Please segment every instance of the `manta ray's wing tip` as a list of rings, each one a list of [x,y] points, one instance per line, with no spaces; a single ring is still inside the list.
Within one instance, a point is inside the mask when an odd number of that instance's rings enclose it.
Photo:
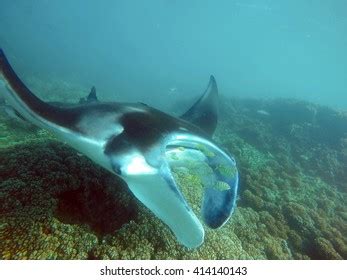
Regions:
[[[5,59],[6,59],[5,54],[2,48],[1,47],[0,45],[0,72],[2,71],[2,67],[1,66],[2,66]]]

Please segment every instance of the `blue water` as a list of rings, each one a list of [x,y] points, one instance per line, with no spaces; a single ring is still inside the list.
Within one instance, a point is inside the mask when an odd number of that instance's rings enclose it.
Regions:
[[[104,105],[80,103],[82,109],[94,114],[87,117],[77,118],[78,136],[86,132],[85,143],[107,143],[87,149],[74,150],[44,129],[36,128],[19,116],[32,118],[16,101],[22,93],[17,89],[17,96],[12,96],[11,92],[0,88],[0,259],[347,259],[347,186],[347,0],[236,0],[56,0],[0,0],[0,45],[15,71],[35,95],[47,102],[54,101],[68,107],[86,98],[93,85],[99,101],[142,102],[175,116],[181,114],[192,105],[205,89],[211,73],[215,76],[220,94],[218,111],[216,88],[213,77],[207,95],[183,117],[197,124],[208,116],[209,120],[200,126],[211,132],[219,110],[219,122],[212,139],[226,154],[194,144],[195,152],[179,147],[162,155],[165,148],[155,149],[154,138],[165,139],[177,133],[171,130],[176,124],[197,131],[193,126],[173,120],[143,105],[102,118],[98,113]],[[77,150],[94,158],[104,154],[112,157],[102,157],[101,163],[108,168],[105,160],[112,159],[112,166],[118,174],[118,163],[139,151],[143,152],[152,170],[159,166],[164,178],[142,176],[143,184],[137,189],[81,154]],[[154,213],[165,216],[164,222],[181,212],[178,224],[172,223],[169,228],[179,231],[182,223],[185,231],[178,239]],[[199,220],[206,222],[202,226],[186,214],[186,205],[175,201],[178,192],[173,179]],[[151,206],[152,197],[169,203],[153,213],[144,206]],[[141,157],[134,157],[126,169],[142,167]],[[235,212],[222,228],[214,230],[206,226],[216,227],[226,220],[236,202]],[[219,161],[218,153],[235,158],[238,174],[231,159]],[[2,67],[2,82],[9,82],[8,68]],[[46,116],[45,107],[35,103],[34,109]],[[198,249],[186,250],[200,245],[205,231],[205,240]],[[191,156],[180,160],[176,153]],[[207,160],[202,162],[198,154],[205,154]],[[238,192],[225,192],[230,187]],[[7,64],[2,56],[2,66]],[[208,196],[202,197],[207,188]],[[142,196],[142,189],[148,193]]]
[[[25,81],[29,76],[44,78],[55,77],[80,84],[87,88],[94,84],[102,97],[122,101],[142,101],[164,109],[172,98],[196,96],[204,89],[210,74],[216,75],[221,94],[232,96],[251,97],[286,97],[303,99],[347,110],[347,2],[343,0],[245,0],[203,0],[147,0],[115,1],[69,0],[51,1],[1,0],[0,19],[0,44],[19,73]]]

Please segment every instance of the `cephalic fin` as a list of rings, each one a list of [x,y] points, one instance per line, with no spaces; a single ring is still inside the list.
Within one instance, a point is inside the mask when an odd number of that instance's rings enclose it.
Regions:
[[[188,248],[195,248],[201,245],[204,240],[204,230],[202,225],[197,217],[188,205],[177,186],[174,180],[167,164],[164,164],[158,174],[131,176],[124,178],[130,189],[136,197],[171,229],[179,242]]]

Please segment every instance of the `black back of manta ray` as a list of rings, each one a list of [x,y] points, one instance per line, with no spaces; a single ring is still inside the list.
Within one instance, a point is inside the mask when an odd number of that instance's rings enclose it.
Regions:
[[[207,88],[203,95],[202,95],[188,111],[181,116],[181,118],[194,124],[202,129],[211,136],[213,134],[216,128],[218,119],[218,90],[216,82],[214,76],[211,75],[209,83]]]

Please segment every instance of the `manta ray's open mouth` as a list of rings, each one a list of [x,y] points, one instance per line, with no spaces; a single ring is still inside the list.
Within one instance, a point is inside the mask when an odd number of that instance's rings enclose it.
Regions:
[[[189,170],[189,167],[194,169],[194,165],[200,162],[195,174],[199,177],[203,190],[203,198],[201,204],[201,214],[205,224],[211,228],[218,228],[225,224],[231,215],[235,206],[238,184],[238,172],[236,166],[235,160],[230,156],[221,150],[211,142],[206,140],[202,141],[199,137],[194,138],[191,135],[187,136],[180,136],[166,146],[166,158],[172,170],[179,168],[188,168],[188,173],[194,170]]]
[[[193,186],[191,181],[187,184],[192,188],[187,190],[183,182],[175,181],[188,201],[186,196],[187,192],[197,192],[200,194],[194,194],[195,197],[201,197],[199,204],[201,215],[206,225],[211,228],[216,228],[220,227],[226,223],[232,213],[235,203],[237,188],[238,172],[235,165],[226,164],[224,159],[211,153],[205,154],[199,150],[191,149],[187,149],[183,147],[169,147],[166,153],[168,162],[172,172],[181,178],[185,182],[194,178],[202,188],[197,190],[197,186]]]
[[[231,215],[235,206],[238,184],[238,173],[234,159],[220,149],[212,141],[193,134],[171,134],[160,149],[165,148],[165,157],[159,156],[160,153],[152,153],[141,163],[141,171],[122,174],[132,192],[146,206],[172,230],[179,242],[189,248],[195,248],[201,245],[204,239],[204,229],[201,220],[210,228],[217,228],[223,226]],[[202,192],[200,201],[194,201],[193,205],[189,205],[184,195],[188,193],[181,190],[185,187],[177,177],[177,168],[185,168],[190,173],[191,164],[197,164],[202,162],[197,170],[200,183],[192,182],[191,177],[187,183],[192,187],[189,191]],[[161,162],[154,167],[147,164],[150,155],[158,160],[149,160],[149,162]],[[145,172],[145,167],[151,167],[149,172]],[[198,186],[202,186],[202,190],[197,190]]]

